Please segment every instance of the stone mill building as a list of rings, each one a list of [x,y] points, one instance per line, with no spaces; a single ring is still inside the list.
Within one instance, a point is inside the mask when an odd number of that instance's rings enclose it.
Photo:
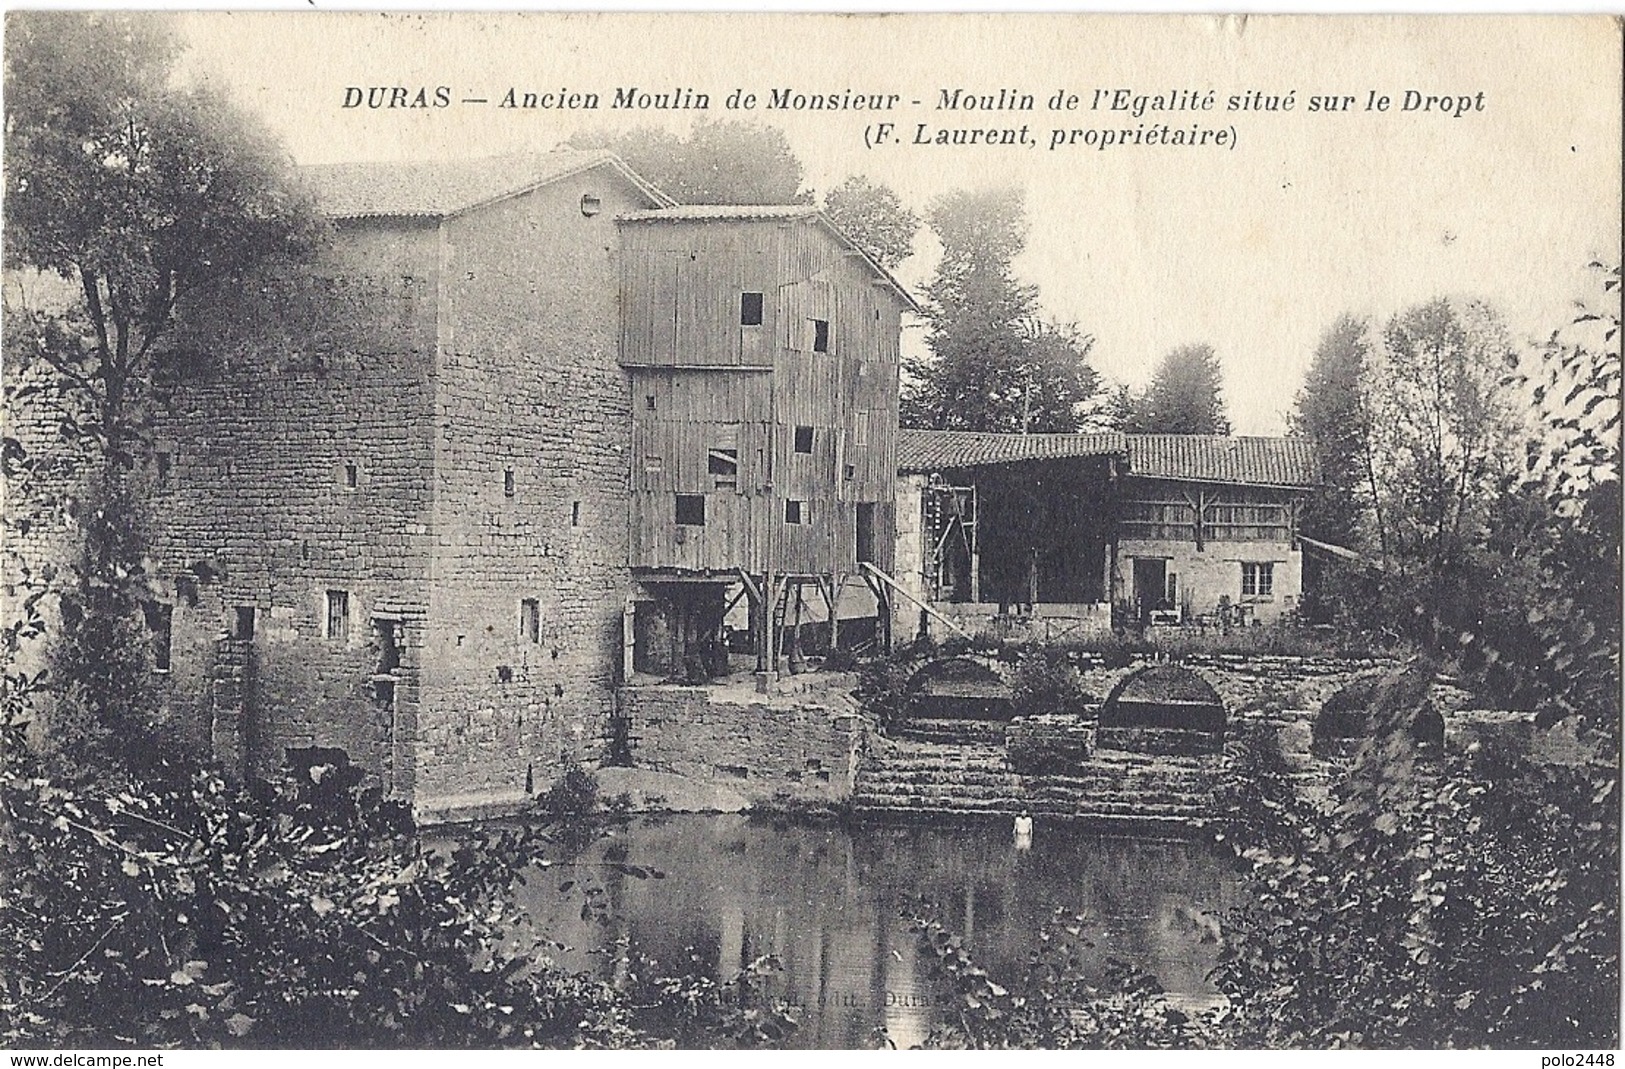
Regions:
[[[229,766],[265,773],[292,753],[340,751],[421,812],[447,811],[460,796],[516,796],[548,784],[568,758],[599,759],[609,747],[618,685],[640,666],[668,672],[717,649],[729,592],[745,591],[757,647],[772,650],[785,598],[807,586],[834,599],[867,559],[887,568],[892,555],[899,319],[914,303],[898,283],[809,206],[680,208],[607,153],[559,152],[543,157],[429,164],[339,165],[305,169],[335,237],[316,263],[272,269],[189,318],[162,389],[155,440],[154,561],[165,595],[148,609],[171,706]]]

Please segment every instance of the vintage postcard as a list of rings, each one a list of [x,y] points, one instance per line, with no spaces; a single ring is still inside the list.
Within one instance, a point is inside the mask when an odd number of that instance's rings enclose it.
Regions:
[[[16,1050],[352,1048],[1541,1048],[1562,1068],[1612,1066],[1619,1035],[1621,21],[1611,17],[9,11],[4,28],[4,802],[0,1040]]]

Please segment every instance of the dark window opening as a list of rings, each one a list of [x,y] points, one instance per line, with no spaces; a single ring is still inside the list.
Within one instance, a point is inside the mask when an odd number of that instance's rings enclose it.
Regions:
[[[539,600],[526,598],[521,600],[519,620],[519,634],[522,640],[539,645],[540,623]]]
[[[844,467],[844,477],[846,481],[851,481],[855,479],[856,467],[852,464],[846,464]]]
[[[172,467],[172,454],[166,451],[160,451],[155,456],[157,484],[161,488],[168,487],[170,482]]]
[[[646,395],[645,402],[646,410],[653,411],[657,409],[656,396],[651,394],[652,395]]]
[[[740,324],[747,326],[756,326],[763,324],[763,311],[764,307],[763,294],[759,292],[742,292],[740,303]]]
[[[384,675],[391,674],[397,671],[400,665],[399,626],[397,621],[386,619],[375,619],[373,623],[379,647],[379,654],[377,666],[377,674]]]
[[[514,469],[510,468],[504,470],[503,483],[504,496],[511,497],[515,496],[516,488],[516,478]]]
[[[377,679],[372,682],[375,705],[383,710],[393,708],[395,702],[396,682],[392,679]]]
[[[571,526],[579,526],[581,515],[581,501],[573,501],[571,509]]]
[[[152,646],[155,671],[169,671],[171,662],[172,622],[172,606],[164,603],[156,602],[144,602],[143,608]]]
[[[676,494],[675,516],[676,524],[684,526],[704,526],[706,521],[705,516],[705,495],[687,494]]]
[[[349,631],[349,595],[347,591],[339,590],[328,590],[326,594],[326,627],[325,636],[329,639],[344,641],[348,639]]]
[[[797,426],[794,431],[794,452],[804,454],[812,454],[814,446],[814,428],[810,426]]]
[[[646,455],[644,458],[644,470],[649,473],[660,473],[663,469],[663,458],[658,455]]]
[[[584,217],[591,218],[599,214],[602,209],[602,202],[599,196],[590,192],[582,195],[579,204],[581,213]]]
[[[254,638],[256,623],[256,610],[254,606],[236,606],[234,619],[233,638],[240,640],[250,640]]]
[[[829,352],[829,321],[815,318],[812,322],[812,350],[816,352],[825,353]]]
[[[786,500],[785,505],[785,524],[800,525],[807,522],[807,512],[804,501],[798,500]]]
[[[496,671],[497,683],[510,683],[513,679],[513,671],[510,665],[498,665]]]
[[[876,559],[875,516],[877,506],[873,503],[859,503],[856,508],[856,561],[873,563]]]
[[[705,452],[705,469],[708,473],[730,479],[736,479],[739,475],[739,451],[734,448],[714,448]]]
[[[355,489],[358,485],[358,465],[352,462],[347,462],[344,466],[344,484],[347,489]]]

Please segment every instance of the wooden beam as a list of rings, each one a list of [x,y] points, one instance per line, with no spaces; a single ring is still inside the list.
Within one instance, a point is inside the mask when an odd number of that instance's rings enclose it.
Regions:
[[[867,575],[871,575],[891,589],[964,638],[971,639],[973,636],[948,617],[921,600],[915,597],[889,576],[870,563],[864,562],[861,567]]]

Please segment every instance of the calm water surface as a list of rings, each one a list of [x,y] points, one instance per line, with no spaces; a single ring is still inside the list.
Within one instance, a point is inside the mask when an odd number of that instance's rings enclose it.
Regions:
[[[1043,919],[1057,906],[1084,914],[1096,967],[1108,957],[1127,960],[1156,975],[1178,1001],[1202,1005],[1216,996],[1204,977],[1218,957],[1218,917],[1237,900],[1236,878],[1208,845],[1086,837],[1039,824],[1031,851],[1016,851],[1006,827],[810,826],[735,815],[642,816],[572,864],[557,865],[527,881],[525,900],[544,930],[567,945],[560,964],[608,973],[613,955],[605,952],[621,937],[674,972],[697,968],[722,980],[758,956],[774,953],[785,964],[776,992],[799,1007],[798,1047],[862,1047],[880,1026],[900,1048],[919,1042],[930,1028],[942,993],[933,985],[921,946],[904,921],[904,908],[922,894],[942,905],[947,923],[967,935],[972,951],[996,979],[1019,973]],[[580,885],[560,894],[564,881],[603,886],[609,904],[607,921],[582,921]],[[659,868],[667,878],[638,880],[602,868],[606,856]]]

